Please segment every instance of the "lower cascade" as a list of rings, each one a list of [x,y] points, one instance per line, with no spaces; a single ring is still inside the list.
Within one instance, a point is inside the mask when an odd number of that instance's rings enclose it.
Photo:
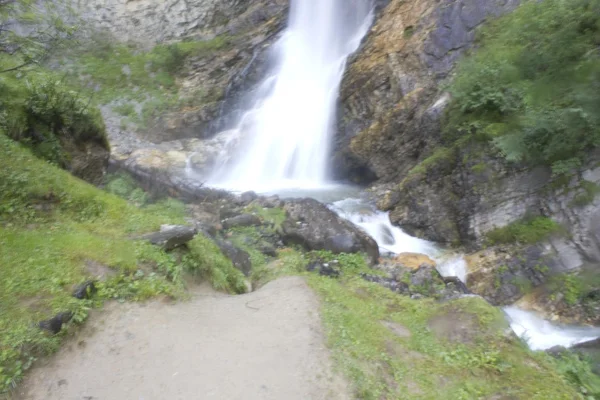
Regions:
[[[462,255],[441,249],[434,243],[410,236],[391,223],[388,213],[377,210],[358,189],[329,181],[328,160],[336,118],[336,102],[347,59],[357,49],[372,23],[374,6],[370,0],[291,0],[289,25],[273,48],[273,64],[268,75],[257,88],[250,106],[232,129],[222,133],[228,143],[217,166],[207,183],[211,186],[240,192],[250,190],[262,193],[278,194],[284,197],[312,197],[329,204],[332,210],[361,228],[374,238],[383,254],[418,253],[426,255],[437,263],[437,268],[442,276],[455,277],[466,283],[467,275],[467,264]],[[533,350],[542,350],[557,346],[571,346],[600,336],[600,329],[556,326],[530,312],[514,307],[505,307],[504,311],[515,333],[526,341]]]

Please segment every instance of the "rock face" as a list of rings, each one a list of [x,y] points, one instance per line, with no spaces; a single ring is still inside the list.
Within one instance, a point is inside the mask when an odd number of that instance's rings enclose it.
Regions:
[[[600,264],[600,245],[598,229],[600,218],[600,199],[595,198],[595,188],[600,182],[600,170],[595,163],[600,157],[593,156],[590,166],[566,184],[556,182],[548,168],[509,167],[501,160],[488,155],[475,143],[456,150],[440,149],[440,118],[450,97],[441,90],[444,80],[449,78],[454,64],[474,40],[476,27],[489,17],[512,11],[519,1],[469,0],[453,0],[443,4],[434,0],[422,0],[408,3],[394,0],[384,9],[359,53],[348,68],[341,90],[340,129],[337,136],[335,162],[341,174],[357,181],[377,181],[374,189],[381,209],[390,211],[391,220],[410,234],[447,244],[480,245],[488,232],[527,216],[547,216],[562,224],[572,237],[555,237],[545,244],[544,253],[555,255],[559,271],[576,270],[588,263]],[[414,168],[426,158],[430,161],[426,168]]]
[[[178,39],[197,33],[210,33],[210,29],[222,26],[233,25],[230,21],[252,6],[252,2],[241,0],[97,0],[90,1],[79,0],[74,5],[84,19],[98,28],[112,32],[118,37],[125,41],[143,42],[152,44],[167,40]]]
[[[67,168],[72,174],[82,179],[95,185],[101,184],[104,179],[104,174],[108,166],[109,162],[110,151],[105,144],[94,141],[71,143],[63,142],[63,148],[68,152],[70,159],[69,164]]]
[[[368,255],[370,263],[375,265],[378,261],[379,252],[377,243],[367,234],[349,222],[341,218],[323,204],[313,199],[298,199],[286,201],[284,208],[288,215],[287,219],[282,225],[282,238],[285,244],[298,244],[310,250],[326,250],[336,253],[350,253],[363,252]]]
[[[196,184],[204,181],[226,146],[236,140],[236,132],[228,131],[236,122],[241,112],[242,104],[260,79],[264,77],[270,47],[283,25],[289,0],[193,0],[189,1],[171,0],[104,0],[80,1],[74,6],[83,21],[79,24],[90,28],[91,35],[107,33],[107,39],[131,42],[148,48],[160,43],[190,40],[210,42],[216,38],[225,44],[202,54],[188,57],[177,77],[180,98],[193,99],[193,104],[167,112],[142,131],[135,132],[122,123],[122,118],[112,110],[113,103],[102,110],[112,151],[112,164],[138,175],[160,175],[163,181],[181,180],[187,170],[194,171]],[[102,170],[86,159],[81,159],[73,173],[82,176],[77,170],[87,171]],[[104,161],[104,169],[109,152],[105,152]],[[88,151],[87,155],[96,153]]]
[[[469,0],[454,0],[444,3],[434,0],[420,0],[412,2],[393,0],[382,12],[362,49],[348,68],[341,89],[341,110],[340,127],[337,138],[336,163],[338,172],[358,180],[377,178],[388,181],[404,176],[433,142],[439,137],[439,118],[448,99],[439,88],[439,82],[448,75],[454,63],[474,40],[474,29],[489,16],[504,13],[514,8],[519,1]]]

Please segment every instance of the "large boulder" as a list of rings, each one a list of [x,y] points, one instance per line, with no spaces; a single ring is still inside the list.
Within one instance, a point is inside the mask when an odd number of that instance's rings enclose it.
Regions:
[[[287,213],[288,217],[282,225],[282,238],[285,244],[299,244],[309,250],[326,250],[335,253],[350,253],[363,252],[368,255],[369,261],[372,265],[378,263],[379,253],[378,246],[374,239],[349,221],[344,220],[326,206],[316,200],[307,198],[290,200],[285,203],[284,209]]]

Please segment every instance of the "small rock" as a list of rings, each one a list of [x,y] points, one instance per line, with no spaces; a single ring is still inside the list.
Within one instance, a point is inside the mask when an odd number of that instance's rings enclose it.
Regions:
[[[70,312],[61,312],[54,317],[48,320],[42,321],[38,324],[39,328],[48,331],[53,334],[58,334],[61,330],[63,325],[69,322],[74,315]]]
[[[326,276],[336,278],[340,276],[340,272],[337,270],[331,267],[327,264],[324,264],[319,261],[315,261],[308,264],[306,270],[310,272],[318,272],[322,276]]]
[[[95,282],[90,280],[91,281],[87,281],[80,285],[76,287],[72,294],[72,296],[76,298],[81,300],[84,299],[88,299],[94,295],[97,291],[97,289],[95,286]]]

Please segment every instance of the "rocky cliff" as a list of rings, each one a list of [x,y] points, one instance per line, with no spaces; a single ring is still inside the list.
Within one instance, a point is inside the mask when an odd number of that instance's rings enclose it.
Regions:
[[[455,64],[475,42],[477,28],[488,19],[509,12],[519,5],[517,1],[463,0],[443,2],[426,0],[410,2],[391,1],[381,14],[363,46],[347,70],[341,93],[340,118],[334,163],[340,177],[371,184],[381,209],[390,211],[391,220],[411,234],[439,242],[459,246],[476,253],[470,259],[470,287],[496,304],[511,303],[537,287],[547,286],[551,275],[583,270],[597,271],[600,261],[600,238],[598,230],[600,219],[600,199],[596,198],[599,173],[596,155],[590,153],[585,167],[568,179],[554,177],[548,167],[533,168],[520,164],[510,164],[496,154],[487,151],[480,141],[468,141],[447,148],[442,137],[443,121],[451,97],[443,88],[452,81]],[[489,241],[488,235],[536,218],[547,218],[561,228],[531,244],[517,240],[508,247]],[[594,313],[593,308],[584,320]]]
[[[114,103],[102,108],[112,149],[112,162],[142,177],[154,176],[170,186],[194,186],[194,182],[184,183],[187,160],[194,155],[190,165],[204,178],[217,159],[226,142],[232,139],[230,134],[214,135],[228,128],[236,121],[244,101],[259,80],[264,76],[268,50],[282,28],[287,14],[288,0],[244,0],[148,1],[103,0],[79,4],[81,18],[93,28],[93,32],[110,34],[113,40],[129,42],[134,46],[150,48],[155,45],[166,45],[191,42],[201,43],[224,42],[217,48],[189,57],[175,77],[178,89],[178,97],[190,99],[190,104],[183,103],[169,109],[142,129],[135,130],[123,125],[123,117],[114,112]],[[141,105],[134,103],[134,107],[139,109]]]

